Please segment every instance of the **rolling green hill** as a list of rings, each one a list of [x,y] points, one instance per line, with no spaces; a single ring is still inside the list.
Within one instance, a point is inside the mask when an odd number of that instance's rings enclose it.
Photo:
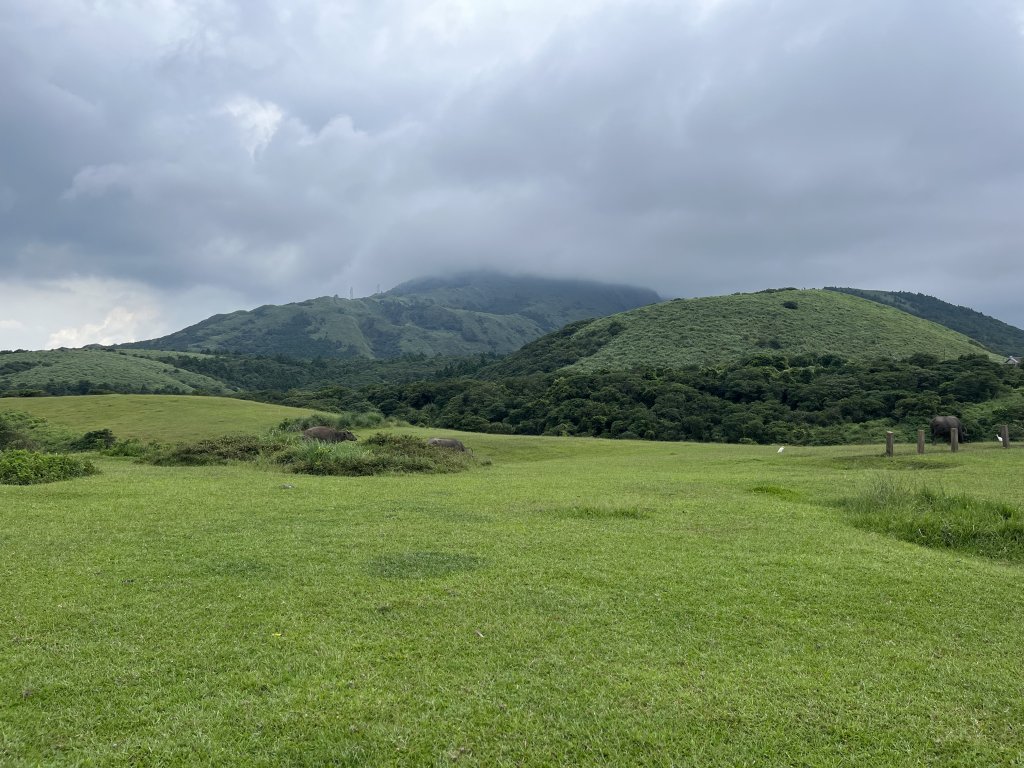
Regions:
[[[893,292],[834,287],[826,287],[827,290],[840,292],[860,297],[902,310],[916,316],[938,323],[968,336],[980,342],[990,349],[1004,355],[1020,355],[1024,350],[1024,331],[1006,323],[966,307],[955,305],[925,294],[906,292]]]
[[[603,316],[657,301],[657,295],[649,290],[579,281],[504,276],[490,273],[476,273],[447,278],[434,278],[405,283],[386,293],[360,299],[322,297],[285,305],[266,305],[253,310],[216,315],[186,329],[161,338],[122,346],[161,350],[214,351],[299,357],[357,357],[385,359],[406,355],[447,356],[513,352],[527,342],[576,320]]]
[[[672,300],[599,319],[575,324],[535,341],[486,370],[488,378],[567,369],[586,371],[724,364],[759,353],[806,354],[830,354],[849,359],[888,357],[900,359],[921,353],[944,359],[987,352],[981,344],[943,326],[868,300],[835,291],[786,289],[716,297]]]
[[[0,352],[0,392],[6,391],[45,390],[55,394],[70,394],[101,390],[117,392],[156,392],[188,394],[199,390],[215,393],[223,393],[229,390],[221,381],[134,353],[89,348],[85,349],[65,349],[34,352]]]

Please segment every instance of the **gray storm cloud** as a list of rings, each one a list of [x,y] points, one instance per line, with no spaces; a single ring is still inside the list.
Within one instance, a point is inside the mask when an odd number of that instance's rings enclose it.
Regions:
[[[607,2],[259,2],[102,4],[9,0],[0,12],[0,252],[0,346],[35,346],[103,334],[157,335],[219,311],[357,289],[361,294],[422,274],[474,266],[639,283],[669,295],[703,295],[784,285],[838,285],[927,292],[1024,326],[1019,302],[1024,188],[1024,15],[1018,2],[954,0]],[[52,298],[46,320],[23,299],[28,291]]]

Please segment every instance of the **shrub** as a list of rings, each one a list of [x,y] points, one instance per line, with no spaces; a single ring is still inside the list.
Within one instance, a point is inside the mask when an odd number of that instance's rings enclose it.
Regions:
[[[81,437],[71,442],[69,447],[73,450],[79,450],[83,451],[92,450],[100,450],[109,448],[115,444],[116,438],[110,429],[104,429],[91,431],[86,433]]]
[[[360,444],[348,443],[331,444],[311,443],[294,445],[276,456],[276,461],[297,473],[323,475],[362,476],[389,473],[444,473],[464,470],[476,464],[485,463],[477,460],[471,453],[432,448],[414,436],[376,433]]]
[[[251,461],[263,454],[281,450],[288,444],[284,438],[264,438],[254,435],[230,435],[191,443],[181,443],[169,446],[156,446],[145,452],[140,458],[144,462],[162,466],[197,466],[225,464],[231,461]]]
[[[98,471],[92,463],[81,458],[64,455],[40,453],[19,449],[0,452],[0,484],[19,485],[26,485],[53,482],[94,474]]]
[[[139,458],[145,456],[150,452],[160,449],[152,444],[144,444],[136,438],[130,438],[130,439],[118,441],[101,452],[105,455],[110,456]]]

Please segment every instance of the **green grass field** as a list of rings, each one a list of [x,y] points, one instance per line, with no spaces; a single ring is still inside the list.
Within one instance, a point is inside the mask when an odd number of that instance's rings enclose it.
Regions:
[[[0,398],[0,410],[26,412],[77,432],[108,428],[120,439],[132,438],[170,442],[220,436],[226,434],[262,432],[275,426],[284,419],[299,418],[310,414],[310,410],[226,398],[179,395],[87,395],[70,397]]]
[[[996,502],[1017,501],[1024,451],[977,445],[917,457],[907,445],[890,461],[877,446],[786,448],[515,437],[464,434],[466,444],[492,464],[454,475],[327,478],[277,474],[250,466],[163,468],[96,456],[101,475],[49,485],[0,488],[0,761],[1,765],[376,765],[1024,766],[1024,607],[1020,564],[919,546],[857,528],[839,503],[888,477]],[[220,432],[210,412],[190,410],[214,399],[181,398],[157,439]],[[237,432],[255,424],[247,413]]]

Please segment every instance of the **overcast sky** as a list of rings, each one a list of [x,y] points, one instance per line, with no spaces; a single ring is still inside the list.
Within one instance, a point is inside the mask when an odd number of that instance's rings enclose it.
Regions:
[[[834,285],[922,292],[1024,325],[1024,0],[293,0],[0,0],[0,349],[76,346],[156,337],[218,313],[333,294],[364,296],[414,277],[476,267],[647,285],[667,297],[712,295],[773,287]]]

